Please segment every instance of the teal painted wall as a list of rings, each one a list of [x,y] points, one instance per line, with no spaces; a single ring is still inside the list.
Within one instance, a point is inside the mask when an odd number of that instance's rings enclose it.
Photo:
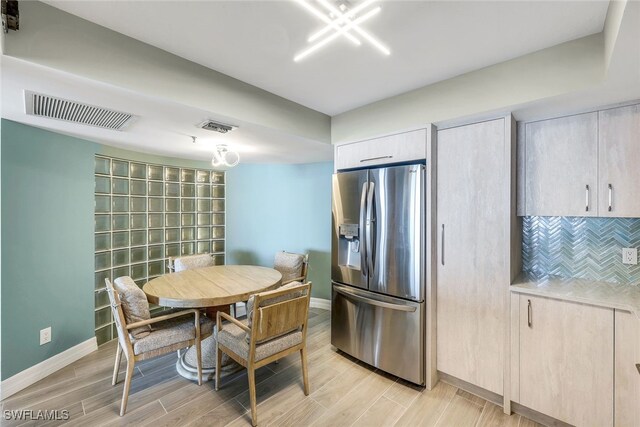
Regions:
[[[239,263],[272,266],[275,252],[283,250],[310,254],[309,280],[313,282],[312,296],[320,298],[330,299],[331,191],[331,179],[333,164],[329,162],[297,165],[274,165],[242,164],[227,173],[227,236],[227,264]]]
[[[94,336],[94,295],[93,291],[94,251],[94,155],[98,154],[153,163],[199,168],[210,168],[209,162],[170,158],[109,147],[2,119],[1,131],[1,232],[2,238],[1,269],[1,380],[5,379],[53,356]],[[52,325],[52,343],[39,346],[39,330]]]
[[[93,319],[93,208],[93,158],[98,144],[3,120],[1,132],[2,262],[1,332],[2,336],[2,380],[19,372],[94,336]],[[52,326],[52,343],[39,346],[39,330],[48,326]]]

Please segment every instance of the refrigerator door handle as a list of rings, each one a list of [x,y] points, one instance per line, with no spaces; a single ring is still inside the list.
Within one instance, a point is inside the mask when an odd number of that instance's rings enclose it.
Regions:
[[[352,298],[364,303],[384,308],[407,312],[415,312],[418,308],[414,306],[403,305],[399,304],[395,304],[377,300],[361,296],[350,290],[340,287],[334,286],[334,289],[336,292],[348,297]]]
[[[364,182],[362,188],[361,194],[360,213],[359,223],[360,253],[360,258],[361,270],[364,276],[368,276],[367,263],[367,254],[366,247],[367,241],[365,229],[367,211],[366,207],[367,193],[368,182]]]
[[[444,255],[445,249],[445,224],[442,224],[441,239],[441,263],[443,267],[445,264],[445,253]]]
[[[367,229],[366,238],[367,266],[367,268],[369,275],[373,275],[374,267],[373,241],[372,230],[374,226],[375,218],[373,218],[373,205],[375,190],[375,184],[372,182],[370,182],[367,198],[367,212],[366,225]]]

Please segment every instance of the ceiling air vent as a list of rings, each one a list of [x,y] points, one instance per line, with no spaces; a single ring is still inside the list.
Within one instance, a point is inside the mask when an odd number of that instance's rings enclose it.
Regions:
[[[199,126],[203,129],[218,132],[224,134],[237,128],[237,126],[230,125],[218,123],[210,120],[208,120],[204,122]]]
[[[42,94],[26,91],[25,96],[26,113],[31,115],[76,123],[109,129],[114,130],[123,130],[132,120],[135,116],[131,114],[64,99]]]

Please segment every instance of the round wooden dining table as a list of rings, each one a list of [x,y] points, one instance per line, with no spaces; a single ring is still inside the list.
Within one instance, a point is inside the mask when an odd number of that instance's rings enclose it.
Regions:
[[[205,308],[212,318],[217,310],[229,311],[229,305],[237,303],[247,301],[252,294],[275,289],[281,284],[282,277],[281,273],[274,269],[265,267],[248,265],[222,265],[181,271],[176,273],[165,274],[146,283],[142,288],[146,295],[149,302],[162,306],[176,308]],[[203,380],[211,380],[215,373],[215,336],[211,336],[202,341],[202,352]],[[197,379],[195,347],[187,351],[182,353],[176,365],[179,373],[184,377],[191,379]],[[222,374],[226,366],[232,366],[223,362]]]

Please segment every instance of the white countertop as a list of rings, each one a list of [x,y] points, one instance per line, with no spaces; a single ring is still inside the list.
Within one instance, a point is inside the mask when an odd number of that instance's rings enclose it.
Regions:
[[[511,285],[511,292],[552,298],[633,312],[640,319],[640,285],[614,283],[572,278],[563,278],[555,276],[537,276],[521,273]]]

